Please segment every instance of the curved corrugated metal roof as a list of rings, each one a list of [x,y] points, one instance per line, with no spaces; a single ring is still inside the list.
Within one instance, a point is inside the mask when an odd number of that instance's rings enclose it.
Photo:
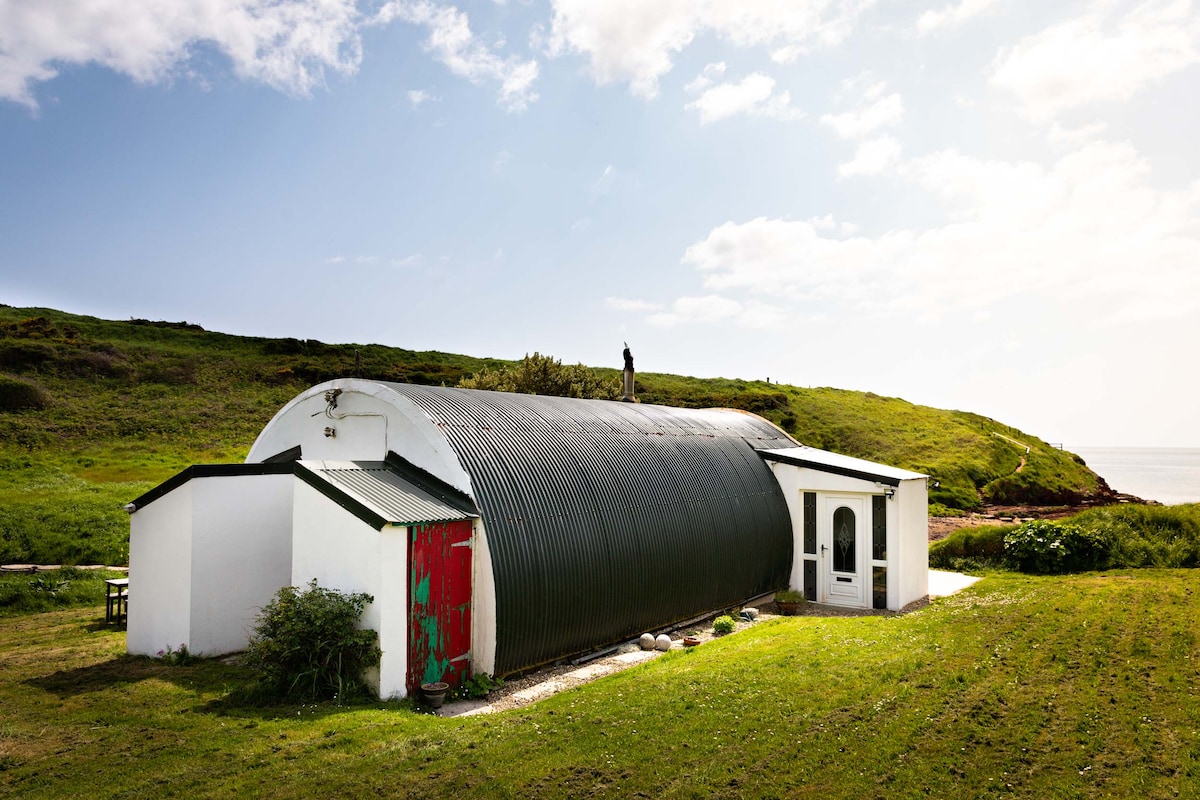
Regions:
[[[727,607],[787,584],[792,558],[790,519],[781,489],[756,450],[795,446],[795,442],[760,417],[729,410],[691,410],[658,406],[398,384],[384,384],[419,407],[446,435],[471,480],[487,531],[496,587],[496,673],[505,674],[610,643],[702,613]]]

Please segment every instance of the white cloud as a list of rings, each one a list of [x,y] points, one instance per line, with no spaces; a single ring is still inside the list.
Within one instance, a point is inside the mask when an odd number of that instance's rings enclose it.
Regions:
[[[998,53],[992,64],[991,83],[1016,95],[1026,115],[1035,120],[1047,120],[1065,110],[1081,106],[1128,99],[1143,87],[1200,61],[1200,15],[1193,12],[1190,0],[1150,1],[1119,17],[1104,11],[1090,13],[1029,36]]]
[[[689,296],[676,299],[668,309],[651,314],[646,318],[650,324],[664,328],[672,328],[684,325],[704,325],[732,323],[745,328],[758,329],[775,328],[786,322],[788,315],[782,310],[772,305],[753,300],[742,302],[718,295],[713,294],[702,296]]]
[[[385,24],[395,19],[426,27],[429,33],[423,47],[453,73],[477,85],[487,82],[500,82],[500,102],[508,111],[522,111],[539,98],[532,86],[539,73],[538,63],[534,60],[524,61],[514,55],[503,59],[471,32],[467,14],[452,7],[439,6],[427,0],[393,0],[382,7],[374,19],[376,24]]]
[[[794,118],[797,114],[796,110],[790,107],[790,94],[786,91],[775,93],[775,80],[761,73],[753,73],[737,83],[721,83],[709,87],[694,101],[684,107],[699,111],[702,125],[740,114],[765,116],[783,119]],[[688,86],[704,85],[705,74]]]
[[[1107,123],[1097,122],[1074,128],[1065,128],[1055,121],[1047,133],[1047,139],[1052,145],[1078,147],[1087,141],[1098,138],[1107,128]]]
[[[614,297],[609,296],[605,300],[605,306],[613,310],[624,311],[643,312],[658,311],[662,309],[662,304],[645,301]]]
[[[706,65],[699,76],[684,87],[686,92],[697,92],[702,91],[712,86],[715,81],[723,77],[726,71],[727,67],[723,61]]]
[[[789,307],[792,316],[809,317],[835,309],[861,317],[899,315],[912,320],[936,320],[967,302],[976,316],[1036,299],[1054,309],[1055,324],[1084,329],[1200,315],[1200,211],[1200,181],[1182,191],[1158,191],[1149,186],[1149,167],[1129,145],[1093,142],[1064,156],[1048,168],[1036,164],[985,161],[948,150],[907,162],[900,173],[941,200],[953,214],[945,224],[923,229],[895,230],[872,237],[843,234],[830,217],[798,221],[763,218],[720,225],[685,251],[682,261],[698,269],[709,300],[701,304],[691,295],[649,320],[658,324],[686,318],[699,322],[742,321],[734,305],[759,296]]]
[[[628,82],[633,93],[647,98],[657,95],[659,79],[673,68],[673,58],[701,33],[712,32],[742,47],[762,45],[777,46],[774,56],[778,62],[790,60],[811,45],[834,45],[846,37],[863,10],[873,5],[874,0],[660,0],[651,3],[644,0],[552,0],[553,14],[548,51],[552,57],[575,51],[588,57],[593,77],[598,83]]]
[[[882,136],[859,143],[853,160],[839,165],[838,172],[840,178],[859,175],[876,175],[884,172],[898,162],[901,154],[901,144],[891,136]]]
[[[440,100],[440,98],[423,90],[408,90],[407,97],[414,110],[427,102]]]
[[[882,96],[887,84],[880,82],[867,87],[859,104],[854,110],[836,114],[826,114],[821,117],[822,123],[832,127],[839,137],[846,139],[859,138],[870,134],[882,128],[898,125],[904,116],[904,104],[900,94],[894,93]]]
[[[617,180],[617,174],[613,164],[606,165],[600,176],[591,184],[590,190],[593,195],[602,195],[607,194],[612,191],[614,185]]]
[[[253,0],[127,0],[120,2],[95,2],[91,0],[8,0],[0,5],[0,98],[36,107],[33,84],[54,78],[62,66],[96,63],[145,84],[167,81],[184,71],[196,45],[209,44],[225,55],[238,77],[259,81],[290,94],[305,95],[325,82],[326,71],[352,75],[361,63],[360,17],[353,0],[280,0],[270,3]]]
[[[697,297],[682,297],[675,300],[668,311],[651,314],[648,318],[649,323],[662,327],[672,327],[682,324],[711,324],[727,321],[739,316],[744,308],[742,303],[716,295],[709,295]]]
[[[918,19],[916,26],[919,33],[930,33],[938,30],[957,26],[986,11],[994,5],[997,0],[961,0],[956,5],[948,6],[939,10],[931,9],[924,12]]]
[[[391,260],[390,265],[397,267],[411,267],[420,265],[424,260],[421,253],[416,253],[400,258],[395,258]]]

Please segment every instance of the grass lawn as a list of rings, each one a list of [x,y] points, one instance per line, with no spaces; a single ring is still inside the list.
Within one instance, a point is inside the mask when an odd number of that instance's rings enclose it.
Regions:
[[[793,618],[771,621],[689,651],[681,651],[514,712],[455,720],[420,715],[395,704],[253,707],[230,699],[249,679],[244,671],[214,661],[179,667],[124,655],[124,635],[102,625],[103,610],[92,607],[0,619],[0,792],[22,797],[243,796],[290,797],[737,797],[952,798],[993,796],[1163,798],[1200,796],[1200,652],[1195,634],[1200,613],[1200,570],[1138,570],[1056,578],[993,574],[968,591],[903,617]]]

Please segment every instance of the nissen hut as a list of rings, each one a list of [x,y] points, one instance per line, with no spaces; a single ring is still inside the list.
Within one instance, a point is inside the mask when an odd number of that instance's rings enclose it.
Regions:
[[[191,467],[131,503],[129,653],[150,654],[184,643],[194,654],[213,655],[243,649],[258,612],[281,586],[308,584],[373,595],[362,624],[378,631],[383,657],[375,679],[380,697],[402,697],[426,681],[443,680],[455,685],[475,673],[502,675],[589,651],[691,618],[755,600],[790,585],[817,602],[854,607],[898,609],[927,595],[926,476],[800,446],[773,424],[752,414],[724,409],[702,410],[342,379],[311,388],[287,404],[262,431],[244,464]]]

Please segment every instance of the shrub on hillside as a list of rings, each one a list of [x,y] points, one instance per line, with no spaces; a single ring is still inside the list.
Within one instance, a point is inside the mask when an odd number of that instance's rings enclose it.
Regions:
[[[381,654],[375,630],[357,628],[363,610],[374,599],[366,593],[346,593],[319,587],[315,578],[304,591],[291,586],[282,588],[261,612],[243,662],[259,673],[261,687],[269,694],[279,697],[310,699],[342,699],[364,693],[363,671],[379,664]]]
[[[0,411],[15,412],[34,409],[41,409],[50,404],[50,397],[41,387],[29,381],[6,375],[0,375]]]
[[[35,367],[55,359],[56,351],[54,347],[48,344],[41,342],[21,340],[12,340],[0,346],[0,367],[18,371]]]
[[[504,366],[497,369],[485,368],[458,383],[459,388],[479,389],[549,396],[616,400],[620,395],[618,384],[582,364],[564,366],[560,360],[536,352],[531,356],[527,354],[522,361],[512,366]]]

